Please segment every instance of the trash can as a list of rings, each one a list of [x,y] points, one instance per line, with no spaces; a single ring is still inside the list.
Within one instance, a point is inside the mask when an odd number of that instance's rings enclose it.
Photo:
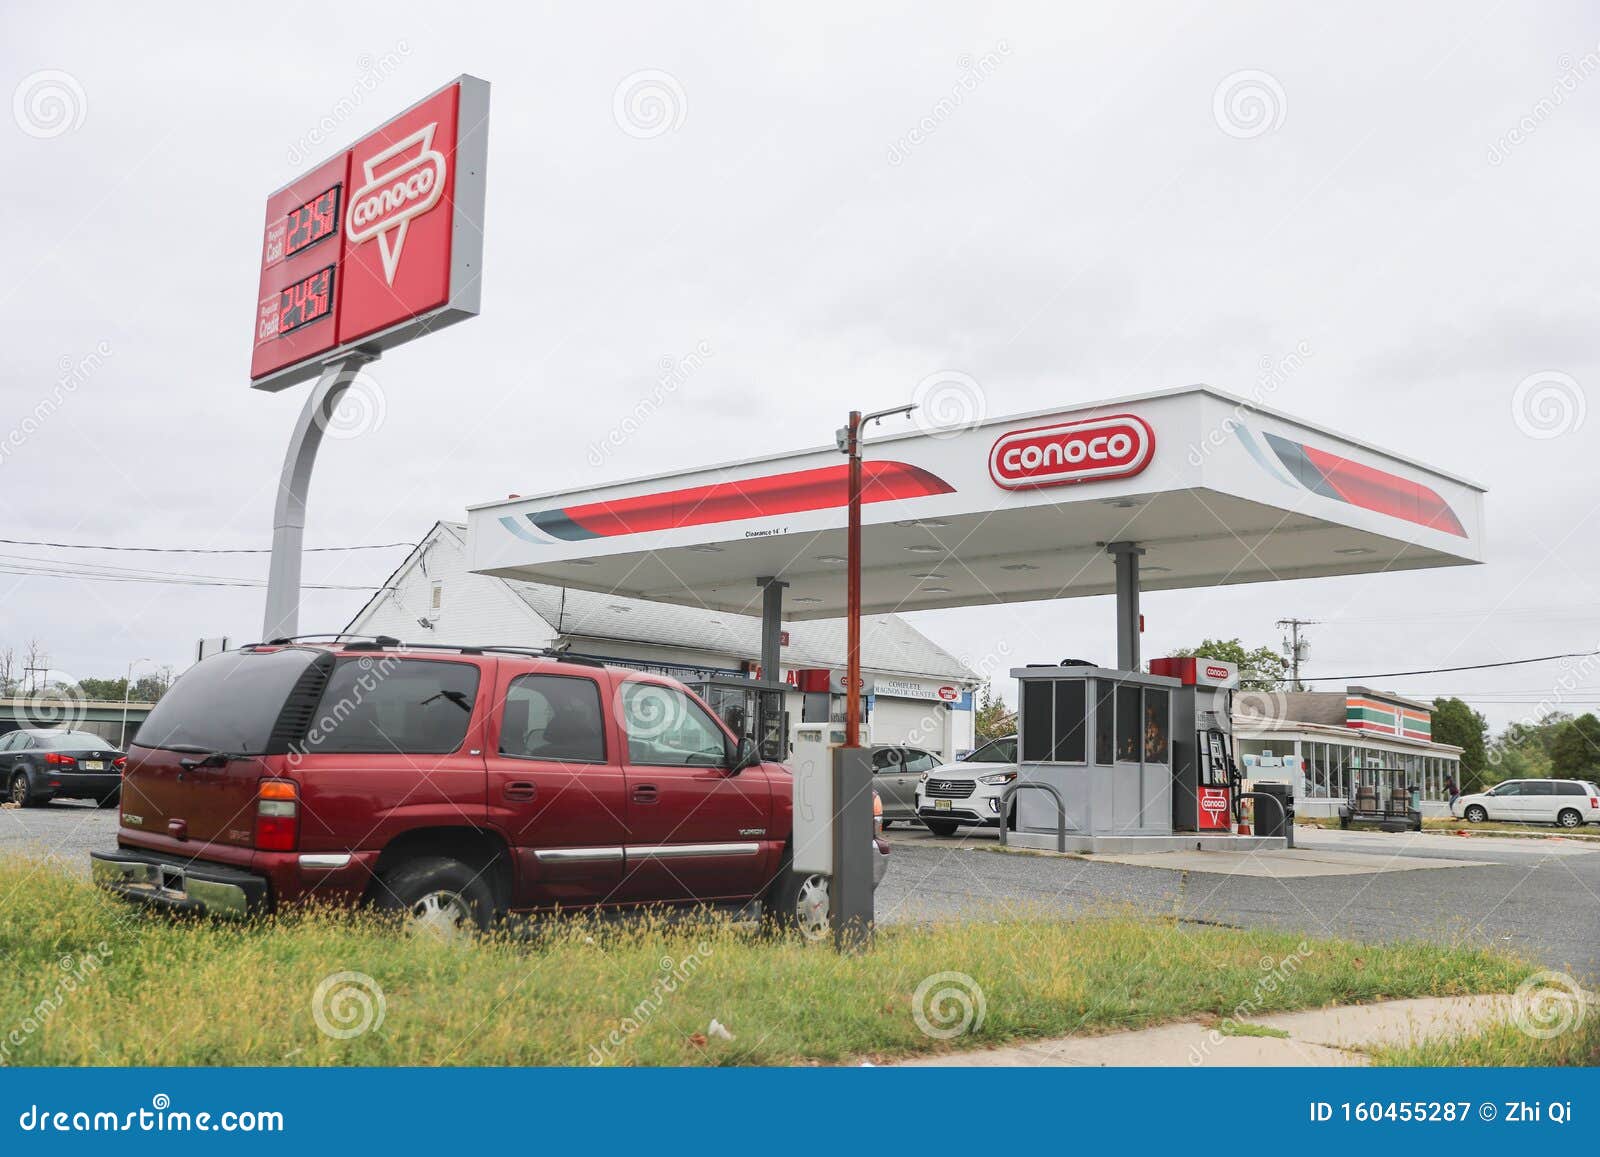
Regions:
[[[1282,806],[1282,810],[1259,800],[1255,801],[1254,814],[1257,834],[1263,836],[1278,836],[1286,838],[1288,847],[1293,847],[1294,800],[1291,785],[1282,783],[1265,783],[1257,782],[1254,786],[1254,792],[1273,796]]]

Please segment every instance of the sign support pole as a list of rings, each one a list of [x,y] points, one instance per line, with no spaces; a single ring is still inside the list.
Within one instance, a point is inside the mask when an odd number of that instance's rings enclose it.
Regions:
[[[324,432],[338,403],[365,364],[376,356],[357,352],[326,363],[322,373],[306,401],[291,436],[277,490],[262,639],[289,638],[298,634],[303,538],[306,504],[311,475]]]

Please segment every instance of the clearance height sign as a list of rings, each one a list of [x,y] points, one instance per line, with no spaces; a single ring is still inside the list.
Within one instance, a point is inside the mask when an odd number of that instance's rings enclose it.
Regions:
[[[252,386],[273,391],[317,375],[324,364],[347,351],[378,352],[479,312],[489,85],[464,75],[415,105],[357,143],[268,197],[251,360]]]

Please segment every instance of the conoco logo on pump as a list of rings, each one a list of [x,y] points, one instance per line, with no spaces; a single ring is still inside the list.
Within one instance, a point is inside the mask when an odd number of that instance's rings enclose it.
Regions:
[[[1002,488],[1017,489],[1074,483],[1135,475],[1145,469],[1154,453],[1154,433],[1143,419],[1131,414],[1120,414],[1011,432],[998,439],[991,450],[989,467],[992,479]]]
[[[386,281],[392,286],[410,220],[432,209],[445,189],[446,158],[431,146],[437,126],[434,122],[362,162],[366,182],[351,195],[347,221],[348,242],[355,244],[377,237]]]

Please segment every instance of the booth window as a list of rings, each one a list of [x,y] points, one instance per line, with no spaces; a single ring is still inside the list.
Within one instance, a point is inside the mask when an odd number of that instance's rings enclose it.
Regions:
[[[1086,680],[1061,680],[1054,683],[1055,696],[1055,750],[1053,759],[1058,762],[1084,762],[1086,753]]]
[[[1114,738],[1115,718],[1114,698],[1116,685],[1108,680],[1100,679],[1095,681],[1096,708],[1095,715],[1095,763],[1108,766],[1114,762],[1115,750]]]
[[[1029,762],[1084,762],[1086,753],[1086,721],[1087,689],[1085,680],[1041,680],[1025,680],[1022,693],[1023,708],[1022,759]]]
[[[1116,761],[1138,763],[1141,759],[1142,743],[1142,720],[1140,687],[1136,684],[1119,684],[1116,689]]]
[[[1022,760],[1029,762],[1050,761],[1053,744],[1053,692],[1050,680],[1024,680],[1022,693],[1023,725]]]
[[[1169,693],[1165,689],[1148,687],[1144,691],[1144,762],[1149,763],[1168,763],[1169,741]]]

